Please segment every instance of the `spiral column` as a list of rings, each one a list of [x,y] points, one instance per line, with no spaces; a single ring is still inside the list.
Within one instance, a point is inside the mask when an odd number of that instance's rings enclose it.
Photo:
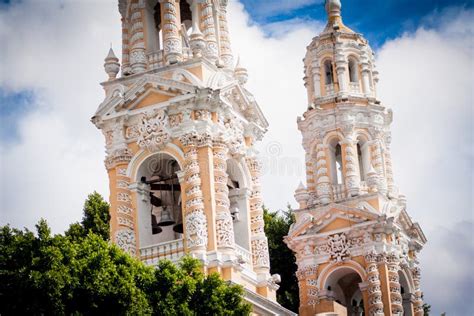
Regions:
[[[137,73],[142,72],[146,70],[147,61],[145,49],[144,34],[144,5],[141,1],[136,1],[131,4],[131,17],[129,33],[129,39],[128,44],[130,47],[130,60],[131,70],[133,73]]]
[[[161,11],[162,15],[162,20],[163,28],[162,26],[163,38],[163,48],[164,58],[167,64],[173,64],[178,62],[182,60],[182,41],[181,36],[179,31],[181,26],[179,20],[178,13],[179,7],[176,0],[160,0]]]
[[[412,273],[414,285],[414,293],[415,297],[414,304],[413,302],[415,316],[423,316],[424,314],[422,295],[421,286],[420,288],[421,279],[421,275],[419,267],[416,267],[412,269]]]
[[[369,316],[384,316],[384,311],[382,299],[381,285],[379,273],[377,263],[377,256],[375,252],[371,252],[365,255],[366,267],[368,288],[367,290],[369,299],[368,304],[369,308],[368,313]]]
[[[227,0],[220,0],[219,3],[218,17],[219,33],[220,57],[225,67],[229,68],[233,66],[233,57],[231,48],[228,28],[227,19]]]
[[[217,61],[218,57],[219,57],[215,25],[214,21],[213,8],[213,0],[205,0],[201,5],[201,29],[204,36],[204,39],[206,43],[206,47],[204,51],[204,56],[213,61]]]
[[[269,259],[268,242],[264,232],[263,206],[261,194],[260,180],[261,166],[260,162],[254,157],[250,157],[246,160],[252,179],[252,183],[250,201],[250,211],[251,233],[251,243],[254,271],[258,273],[269,273],[270,264]]]
[[[195,142],[190,135],[186,135],[180,139],[182,144],[184,145],[184,156],[185,160],[184,167],[184,189],[186,198],[185,205],[184,223],[185,229],[186,245],[190,252],[202,252],[206,250],[208,240],[207,221],[204,210],[203,195],[201,188],[201,180],[197,149]]]
[[[403,299],[401,293],[401,288],[399,280],[399,276],[398,272],[400,269],[399,262],[399,258],[394,254],[392,253],[387,256],[388,270],[388,277],[390,293],[391,311],[393,315],[403,315]]]
[[[328,173],[328,165],[326,157],[326,152],[327,146],[318,143],[317,148],[317,154],[316,171],[317,183],[316,187],[319,200],[322,204],[326,204],[330,202],[331,198],[331,184],[330,179]]]
[[[233,220],[230,211],[229,191],[227,185],[228,178],[227,169],[227,157],[228,149],[226,143],[215,141],[213,145],[214,181],[216,209],[216,222],[217,244],[218,249],[234,249],[234,239]]]

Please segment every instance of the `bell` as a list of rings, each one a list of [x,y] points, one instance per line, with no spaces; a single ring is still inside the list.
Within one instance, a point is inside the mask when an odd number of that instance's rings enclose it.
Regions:
[[[152,214],[152,234],[154,235],[158,234],[162,232],[162,228],[158,225],[156,218],[156,216]]]
[[[161,218],[159,223],[157,224],[160,226],[169,226],[175,224],[175,222],[172,218],[169,209],[169,207],[163,207],[163,209],[161,212]]]
[[[173,226],[173,231],[177,233],[183,234],[184,230],[183,227],[183,223],[181,222],[178,223]]]

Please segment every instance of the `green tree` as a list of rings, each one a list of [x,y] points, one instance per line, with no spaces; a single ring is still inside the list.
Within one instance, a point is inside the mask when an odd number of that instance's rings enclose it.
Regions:
[[[271,212],[265,208],[264,209],[265,233],[268,239],[271,270],[272,274],[280,274],[281,278],[280,288],[277,292],[277,300],[281,305],[290,310],[297,312],[299,307],[299,291],[298,282],[296,276],[297,267],[295,257],[291,250],[287,247],[283,240],[287,234],[292,223],[294,223],[294,217],[291,209],[288,205],[288,210],[279,212]]]
[[[46,221],[42,220],[36,225],[36,234],[27,230],[23,231],[6,226],[0,227],[0,315],[207,315],[249,315],[250,307],[242,298],[243,290],[240,286],[228,284],[215,274],[207,276],[203,275],[200,261],[185,257],[177,266],[168,261],[161,261],[157,268],[148,267],[106,240],[105,232],[108,231],[109,219],[103,215],[109,207],[98,194],[94,193],[89,196],[84,208],[84,218],[81,223],[72,224],[66,234],[52,236]]]
[[[178,266],[174,265],[169,261],[164,260],[159,262],[158,266],[154,273],[154,281],[147,290],[149,297],[150,304],[153,308],[153,315],[249,315],[251,306],[242,300],[243,290],[241,286],[229,284],[221,279],[218,274],[211,274],[206,277],[202,271],[202,266],[199,261],[185,256],[181,261]]]

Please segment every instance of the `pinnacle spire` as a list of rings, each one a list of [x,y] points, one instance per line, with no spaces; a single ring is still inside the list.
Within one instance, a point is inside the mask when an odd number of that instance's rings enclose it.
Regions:
[[[341,1],[339,0],[326,0],[325,6],[327,14],[328,14],[328,20],[330,21],[341,17],[341,6],[342,8]]]

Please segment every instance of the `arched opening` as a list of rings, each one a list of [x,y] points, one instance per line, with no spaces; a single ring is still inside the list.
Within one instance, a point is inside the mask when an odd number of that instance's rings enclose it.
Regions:
[[[247,205],[247,197],[248,188],[246,188],[246,183],[243,169],[237,161],[233,159],[229,159],[227,162],[227,168],[228,180],[227,185],[229,192],[230,210],[233,220],[235,243],[239,246],[249,251],[250,251],[249,211]]]
[[[181,28],[182,44],[184,48],[190,48],[190,40],[189,36],[191,35],[192,31],[192,12],[188,0],[180,0],[180,5],[179,3],[180,8]]]
[[[138,221],[139,239],[141,248],[147,247],[175,240],[182,239],[183,230],[182,221],[182,212],[181,189],[178,178],[178,174],[180,167],[177,161],[171,155],[160,153],[147,158],[138,169],[136,182],[145,190],[141,190],[137,199]]]
[[[358,83],[359,78],[358,77],[358,66],[357,61],[353,58],[349,58],[348,66],[349,70],[349,78],[351,83]]]
[[[331,60],[326,60],[324,63],[325,85],[332,85],[334,82],[334,77],[333,66]]]
[[[368,144],[368,142],[365,138],[361,137],[358,137],[357,142],[358,163],[359,167],[360,179],[362,181],[366,181],[367,179],[367,172],[369,171],[370,167],[370,152]]]
[[[336,268],[327,278],[324,285],[324,288],[327,292],[328,297],[340,305],[346,308],[348,316],[358,316],[365,315],[363,297],[360,288],[360,284],[363,282],[361,276],[353,269],[349,267],[342,267],[340,268]]]
[[[403,315],[406,316],[412,316],[413,314],[411,299],[412,291],[412,287],[410,286],[408,278],[405,272],[401,270],[400,269],[398,273],[399,275],[399,280],[401,288],[402,301],[403,309]]]
[[[333,138],[329,143],[329,147],[331,171],[331,178],[332,184],[336,185],[339,184],[343,184],[344,182],[343,168],[342,149],[337,138]]]

